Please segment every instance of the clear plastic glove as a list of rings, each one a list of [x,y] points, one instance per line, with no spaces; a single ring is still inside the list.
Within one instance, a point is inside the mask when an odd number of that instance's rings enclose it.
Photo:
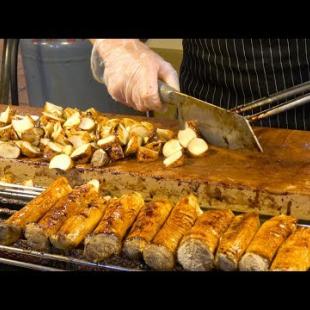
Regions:
[[[149,111],[153,110],[162,111],[166,108],[161,103],[158,91],[158,79],[163,81],[175,89],[179,90],[179,81],[177,73],[170,63],[167,62],[143,43],[136,39],[97,39],[94,45],[91,58],[91,67],[93,75],[97,81],[105,84],[109,93],[113,99],[140,111]]]

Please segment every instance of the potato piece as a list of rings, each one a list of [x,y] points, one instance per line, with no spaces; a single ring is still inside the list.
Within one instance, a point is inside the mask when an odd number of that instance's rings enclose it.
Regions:
[[[64,121],[64,119],[53,114],[46,112],[43,111],[42,114],[43,115],[48,119],[53,121],[57,121],[63,123]],[[40,122],[42,118],[41,116],[40,120]]]
[[[60,122],[56,122],[53,127],[53,131],[51,135],[52,139],[56,140],[59,135],[63,132],[63,129]]]
[[[114,128],[110,126],[104,126],[98,125],[97,128],[96,134],[98,138],[98,139],[102,139],[107,137],[108,136],[113,134]]]
[[[25,141],[16,141],[18,146],[21,150],[22,154],[30,158],[34,158],[40,156],[41,154],[41,153],[39,148],[32,145],[29,142]]]
[[[45,133],[44,136],[46,138],[50,138],[53,132],[54,128],[54,124],[55,123],[51,122],[47,124],[43,126],[43,125],[41,126]]]
[[[115,119],[108,119],[110,120],[106,121],[105,126],[110,127],[114,128],[113,129],[113,130],[117,127],[120,122],[120,119],[113,118]]]
[[[71,116],[77,112],[79,113],[79,110],[76,108],[66,107],[68,108],[65,108],[63,112],[63,116],[65,119],[66,120],[71,117]]]
[[[68,145],[70,144],[63,146],[63,153],[70,156],[72,154],[73,150],[73,149],[72,145]]]
[[[172,154],[182,150],[182,146],[181,145],[177,139],[172,139],[165,143],[163,147],[163,155],[166,157],[168,157],[172,155]]]
[[[79,128],[86,131],[92,131],[95,127],[95,121],[91,118],[87,117],[83,117],[81,120],[80,125],[79,123]]]
[[[63,151],[63,146],[57,143],[53,142],[48,142],[47,146],[54,152],[57,153],[62,153]]]
[[[83,145],[91,142],[92,140],[92,139],[88,132],[84,132],[84,133],[73,135],[67,139],[72,144],[74,148],[77,148]]]
[[[10,142],[3,142],[5,143],[1,143],[0,150],[0,157],[8,159],[15,159],[19,157],[21,152],[19,147],[15,144]]]
[[[3,141],[8,141],[18,139],[18,137],[12,126],[12,124],[2,127],[0,127],[0,140]]]
[[[11,122],[12,117],[14,112],[13,111],[10,105],[9,104],[5,111],[1,112],[0,115],[0,122],[4,124],[10,124]]]
[[[125,150],[125,154],[126,156],[137,153],[137,152],[139,148],[142,144],[142,138],[138,136],[132,136],[129,140],[129,141]]]
[[[185,129],[190,128],[196,133],[197,137],[200,137],[201,135],[198,125],[198,122],[193,120],[189,120],[191,121],[186,121],[185,124]]]
[[[65,171],[66,171],[73,167],[73,162],[70,156],[69,156],[65,154],[61,154],[54,156],[51,160],[49,166],[50,169],[59,169]]]
[[[156,151],[145,147],[140,146],[137,153],[137,160],[140,162],[145,162],[156,161],[159,157],[159,152]]]
[[[34,127],[32,128],[31,128],[22,133],[21,139],[30,143],[35,146],[39,146],[41,138],[44,136],[44,131],[42,128]]]
[[[122,123],[123,125],[129,133],[131,127],[136,124],[138,123],[138,122],[132,119],[128,118],[122,118],[120,121],[121,125]]]
[[[163,143],[161,142],[163,141],[156,141],[149,143],[144,146],[146,148],[150,149],[159,153],[161,152]]]
[[[83,164],[87,163],[91,157],[93,152],[92,151],[92,146],[89,144],[85,144],[76,149],[72,152],[71,157],[76,163]]]
[[[187,148],[191,155],[196,156],[201,156],[206,153],[206,152],[208,149],[208,144],[201,138],[195,138],[189,143]]]
[[[26,115],[19,119],[13,119],[12,121],[12,125],[14,129],[20,138],[21,138],[22,134],[29,129],[33,128],[34,126],[34,122],[30,116]]]
[[[108,164],[110,160],[108,154],[102,149],[97,149],[93,154],[91,161],[92,166],[95,167],[100,167],[104,166]]]
[[[155,132],[155,128],[153,124],[149,122],[143,121],[141,121],[140,124],[144,126],[146,128],[147,128],[150,133],[154,133]]]
[[[129,137],[136,136],[138,136],[142,138],[143,139],[145,137],[151,137],[153,134],[154,133],[147,128],[141,124],[138,124],[140,123],[134,125],[130,128]]]
[[[46,101],[44,106],[43,111],[49,113],[58,117],[61,118],[63,113],[63,107],[59,106],[56,105],[47,101]]]
[[[123,159],[125,157],[123,151],[122,146],[118,143],[114,143],[110,146],[112,147],[108,149],[108,153],[111,159],[115,161],[120,160],[118,159]]]
[[[91,108],[87,109],[86,111],[84,111],[81,113],[82,117],[88,117],[94,119],[92,120],[96,120],[98,116],[99,119],[99,115],[97,111],[93,108]]]
[[[104,150],[106,150],[110,148],[111,148],[112,144],[116,142],[116,137],[114,135],[110,135],[106,137],[97,141],[97,145]]]
[[[117,128],[116,135],[116,136],[118,140],[122,145],[126,145],[128,142],[129,138],[129,134],[125,127],[121,124],[119,124]]]
[[[197,134],[196,133],[193,129],[189,128],[185,128],[187,129],[181,130],[178,133],[178,139],[181,145],[186,149],[191,140],[194,140],[192,139],[197,138]]]
[[[156,130],[156,134],[160,140],[165,141],[166,141],[170,140],[174,138],[175,134],[172,130],[166,129],[157,128]]]
[[[177,151],[165,159],[163,162],[166,167],[178,167],[183,165],[184,163],[184,156],[182,152],[183,151]]]
[[[80,124],[81,120],[79,112],[74,112],[65,122],[63,125],[63,127],[68,128],[75,127],[73,126],[78,126]]]
[[[42,146],[47,146],[50,141],[51,143],[51,140],[47,138],[41,138],[40,140],[40,144],[44,145]]]

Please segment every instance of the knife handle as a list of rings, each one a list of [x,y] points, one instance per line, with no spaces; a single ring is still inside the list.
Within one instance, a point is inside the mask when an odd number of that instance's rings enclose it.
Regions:
[[[167,104],[171,104],[173,103],[172,96],[176,91],[176,90],[160,80],[158,80],[159,95],[162,102]]]

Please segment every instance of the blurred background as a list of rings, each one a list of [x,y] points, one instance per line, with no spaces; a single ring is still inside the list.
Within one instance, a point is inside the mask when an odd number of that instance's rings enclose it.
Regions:
[[[1,74],[0,93],[1,103],[10,103],[23,105],[42,106],[46,100],[62,106],[70,106],[85,109],[92,107],[107,113],[136,114],[140,113],[116,102],[110,97],[104,85],[100,84],[93,79],[90,68],[90,57],[92,46],[88,40],[79,39],[0,39]],[[183,55],[181,39],[147,39],[146,44],[170,63],[179,71]],[[175,110],[171,106],[165,114],[154,113],[156,117],[171,118],[175,117]]]

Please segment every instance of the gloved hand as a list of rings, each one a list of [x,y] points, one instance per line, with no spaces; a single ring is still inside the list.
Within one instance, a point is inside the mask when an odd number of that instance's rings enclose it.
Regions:
[[[175,89],[179,90],[179,81],[177,73],[172,66],[143,43],[136,39],[97,39],[94,45],[91,58],[91,66],[93,74],[97,81],[105,84],[109,93],[113,99],[140,111],[159,110],[163,109],[158,92],[158,79],[162,80]]]

